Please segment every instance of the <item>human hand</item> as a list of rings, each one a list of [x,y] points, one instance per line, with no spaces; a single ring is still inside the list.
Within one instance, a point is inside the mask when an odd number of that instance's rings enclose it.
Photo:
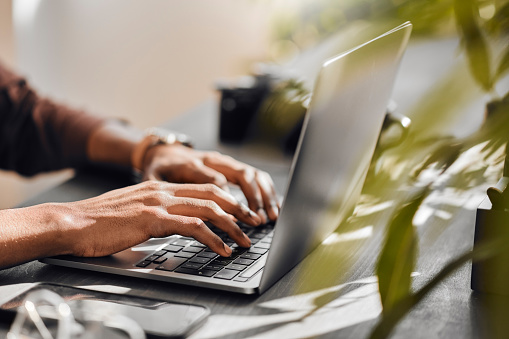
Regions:
[[[205,225],[204,221],[208,221],[224,231],[240,246],[249,247],[252,243],[235,222],[235,218],[249,225],[255,226],[261,223],[260,217],[241,204],[229,193],[212,184],[175,184],[159,181],[147,181],[139,184],[111,191],[94,198],[59,205],[58,223],[63,223],[63,237],[69,237],[66,241],[72,247],[66,252],[77,256],[94,257],[108,255],[131,247],[154,237],[164,237],[176,234],[193,237],[221,256],[229,256],[232,251],[224,242]]]
[[[279,213],[279,203],[272,179],[269,174],[225,155],[215,152],[200,151],[177,144],[171,145],[160,145],[150,148],[145,155],[143,167],[144,180],[166,180],[172,182],[211,183],[226,190],[228,182],[238,185],[242,190],[248,202],[249,207],[259,215],[264,223],[269,220],[276,220]]]

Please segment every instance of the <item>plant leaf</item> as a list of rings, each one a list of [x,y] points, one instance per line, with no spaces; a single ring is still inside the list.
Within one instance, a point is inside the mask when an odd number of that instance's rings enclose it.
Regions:
[[[505,72],[509,70],[509,48],[507,48],[500,62],[496,72],[496,79],[499,79]]]
[[[393,329],[404,316],[415,306],[421,301],[438,285],[455,271],[469,261],[481,261],[491,258],[507,248],[507,243],[508,239],[507,234],[498,238],[480,244],[473,251],[468,251],[450,262],[424,286],[420,290],[413,294],[408,295],[399,301],[397,305],[389,312],[384,312],[383,316],[370,335],[370,339],[374,339],[387,338]],[[504,314],[504,322],[506,318]]]
[[[384,313],[392,311],[393,307],[410,293],[411,283],[411,274],[413,270],[415,262],[417,245],[415,232],[412,220],[416,212],[426,195],[427,189],[425,189],[412,200],[397,210],[389,226],[385,244],[382,250],[377,267],[377,271],[380,295]]]
[[[484,90],[489,91],[493,88],[493,83],[491,78],[490,59],[487,43],[482,33],[478,24],[478,17],[479,9],[475,0],[454,0],[454,8],[456,21],[459,27],[462,38],[462,42],[465,49],[470,70],[474,78],[481,86]]]

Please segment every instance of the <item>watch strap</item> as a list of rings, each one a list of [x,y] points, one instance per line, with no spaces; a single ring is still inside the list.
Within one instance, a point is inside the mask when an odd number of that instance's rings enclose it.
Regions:
[[[152,147],[163,144],[170,145],[176,144],[180,144],[189,147],[193,147],[192,143],[190,139],[187,135],[180,133],[175,133],[164,129],[158,128],[150,128],[145,131],[145,136],[134,148],[131,154],[131,163],[133,168],[137,170],[142,171],[146,153]]]

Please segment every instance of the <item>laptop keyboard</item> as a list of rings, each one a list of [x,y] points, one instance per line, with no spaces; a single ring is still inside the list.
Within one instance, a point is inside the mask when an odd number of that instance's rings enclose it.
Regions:
[[[239,222],[241,228],[251,240],[252,244],[250,248],[239,247],[225,232],[214,226],[209,225],[210,229],[220,237],[226,244],[232,248],[232,255],[228,257],[221,257],[204,245],[190,237],[174,236],[169,238],[170,240],[165,247],[154,252],[136,264],[137,267],[148,268],[154,268],[158,270],[229,280],[244,282],[248,280],[263,268],[268,250],[272,239],[274,227],[272,223],[252,228]]]

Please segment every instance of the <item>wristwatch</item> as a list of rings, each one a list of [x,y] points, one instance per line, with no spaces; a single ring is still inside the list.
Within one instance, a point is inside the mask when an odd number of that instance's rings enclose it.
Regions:
[[[142,171],[142,168],[146,153],[151,147],[158,145],[164,144],[168,145],[179,144],[192,148],[193,146],[191,139],[188,135],[180,133],[176,133],[171,131],[160,128],[150,128],[145,131],[145,136],[134,148],[131,155],[131,163],[134,169]]]

